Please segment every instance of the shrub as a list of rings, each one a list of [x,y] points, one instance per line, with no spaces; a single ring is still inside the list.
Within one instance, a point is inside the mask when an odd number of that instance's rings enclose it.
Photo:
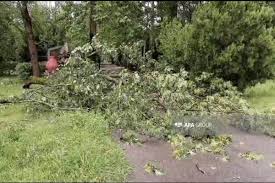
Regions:
[[[16,69],[16,74],[18,75],[20,79],[25,80],[27,80],[32,74],[32,67],[30,63],[18,63],[16,66],[15,71]]]
[[[39,63],[39,67],[41,74],[45,73],[46,69],[46,65],[40,64]]]
[[[6,61],[4,62],[0,62],[0,75],[13,75],[14,73],[14,69],[16,66],[17,62],[11,61]]]
[[[275,14],[273,9],[255,2],[210,2],[199,7],[193,16],[192,23],[183,26],[175,20],[172,22],[164,24],[160,36],[161,48],[166,59],[172,64],[175,69],[185,68],[193,73],[199,73],[203,71],[216,74],[215,76],[221,77],[226,80],[230,80],[241,89],[250,84],[254,84],[257,81],[270,77],[272,74],[272,62],[274,62],[274,37],[272,36],[274,15]]]

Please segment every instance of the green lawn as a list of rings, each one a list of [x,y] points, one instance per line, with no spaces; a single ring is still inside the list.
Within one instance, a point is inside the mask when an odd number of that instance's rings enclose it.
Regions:
[[[0,106],[0,181],[97,181],[125,181],[131,169],[126,159],[123,151],[115,141],[111,138],[111,134],[107,123],[100,114],[87,113],[83,112],[45,113],[33,115],[27,112],[26,107],[22,104],[14,104],[12,105],[4,105]],[[19,95],[22,91],[20,83],[14,79],[10,79],[14,82],[11,82],[0,89],[1,97],[13,95]]]
[[[275,114],[275,80],[269,80],[264,83],[255,85],[254,87],[249,88],[245,91],[246,97],[247,95],[247,100],[252,107],[261,112],[267,111],[265,112],[271,112]]]
[[[18,95],[22,94],[22,82],[18,79],[15,77],[0,77],[0,99],[3,98],[5,98],[14,95]]]

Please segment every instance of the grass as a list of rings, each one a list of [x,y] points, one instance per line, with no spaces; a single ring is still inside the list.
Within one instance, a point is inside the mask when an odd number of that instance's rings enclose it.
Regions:
[[[27,112],[26,107],[22,104],[14,104],[10,105],[4,105],[0,106],[0,182],[13,181],[90,181],[125,181],[131,169],[125,157],[124,153],[117,143],[113,140],[107,123],[100,114],[76,112],[43,113],[39,115],[31,114]],[[14,78],[5,85],[7,87],[0,89],[2,96],[18,95],[23,91],[18,83]],[[3,78],[1,78],[0,83],[3,82]],[[9,95],[5,92],[9,91]]]
[[[17,96],[21,94],[22,94],[23,90],[22,89],[22,82],[18,79],[15,77],[0,77],[0,99],[2,98],[6,98],[12,96]]]
[[[246,88],[245,95],[247,96],[247,100],[251,106],[255,108],[257,111],[262,112],[268,112],[275,113],[275,80],[268,80],[264,83],[259,83],[256,85],[247,89]]]
[[[258,112],[261,114],[239,116],[234,120],[232,120],[232,125],[242,129],[243,130],[250,132],[257,132],[265,134],[270,136],[275,137],[275,80],[267,80],[267,81],[263,83],[259,83],[256,85],[245,90],[245,95],[248,102],[256,112]]]

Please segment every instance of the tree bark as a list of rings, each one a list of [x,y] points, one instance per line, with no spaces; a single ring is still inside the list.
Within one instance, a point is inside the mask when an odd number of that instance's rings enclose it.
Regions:
[[[32,22],[27,6],[28,1],[21,1],[17,3],[19,3],[19,6],[22,17],[24,24],[25,29],[28,37],[28,46],[31,59],[32,68],[33,74],[33,76],[39,77],[40,75],[40,73],[38,61],[38,56],[37,49],[34,38],[33,30],[32,26]]]
[[[91,1],[89,2],[90,4],[90,34],[89,32],[90,36],[90,41],[91,43],[92,39],[96,34],[97,30],[97,26],[96,21],[95,21],[93,16],[95,15],[95,9],[96,1]]]

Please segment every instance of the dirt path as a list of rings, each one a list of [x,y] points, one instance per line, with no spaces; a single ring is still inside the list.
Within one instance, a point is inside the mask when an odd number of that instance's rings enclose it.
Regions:
[[[234,128],[229,127],[226,134],[233,134],[233,143],[228,147],[227,151],[231,160],[228,162],[221,161],[221,156],[215,155],[208,153],[202,154],[197,154],[187,159],[181,160],[175,160],[172,156],[172,150],[170,145],[166,142],[160,141],[155,139],[151,139],[142,145],[143,146],[121,144],[126,152],[127,157],[134,167],[133,173],[129,176],[128,181],[131,182],[197,182],[226,182],[275,182],[275,169],[270,167],[270,163],[275,161],[275,138],[271,138],[266,136],[246,133]],[[144,171],[144,165],[149,161],[155,161],[159,162],[161,168],[165,171],[165,175],[161,176],[151,175]],[[238,154],[243,153],[249,151],[260,153],[264,155],[264,159],[257,161],[250,161],[239,157]],[[201,173],[196,166],[197,162],[200,170],[204,170],[205,174]]]

